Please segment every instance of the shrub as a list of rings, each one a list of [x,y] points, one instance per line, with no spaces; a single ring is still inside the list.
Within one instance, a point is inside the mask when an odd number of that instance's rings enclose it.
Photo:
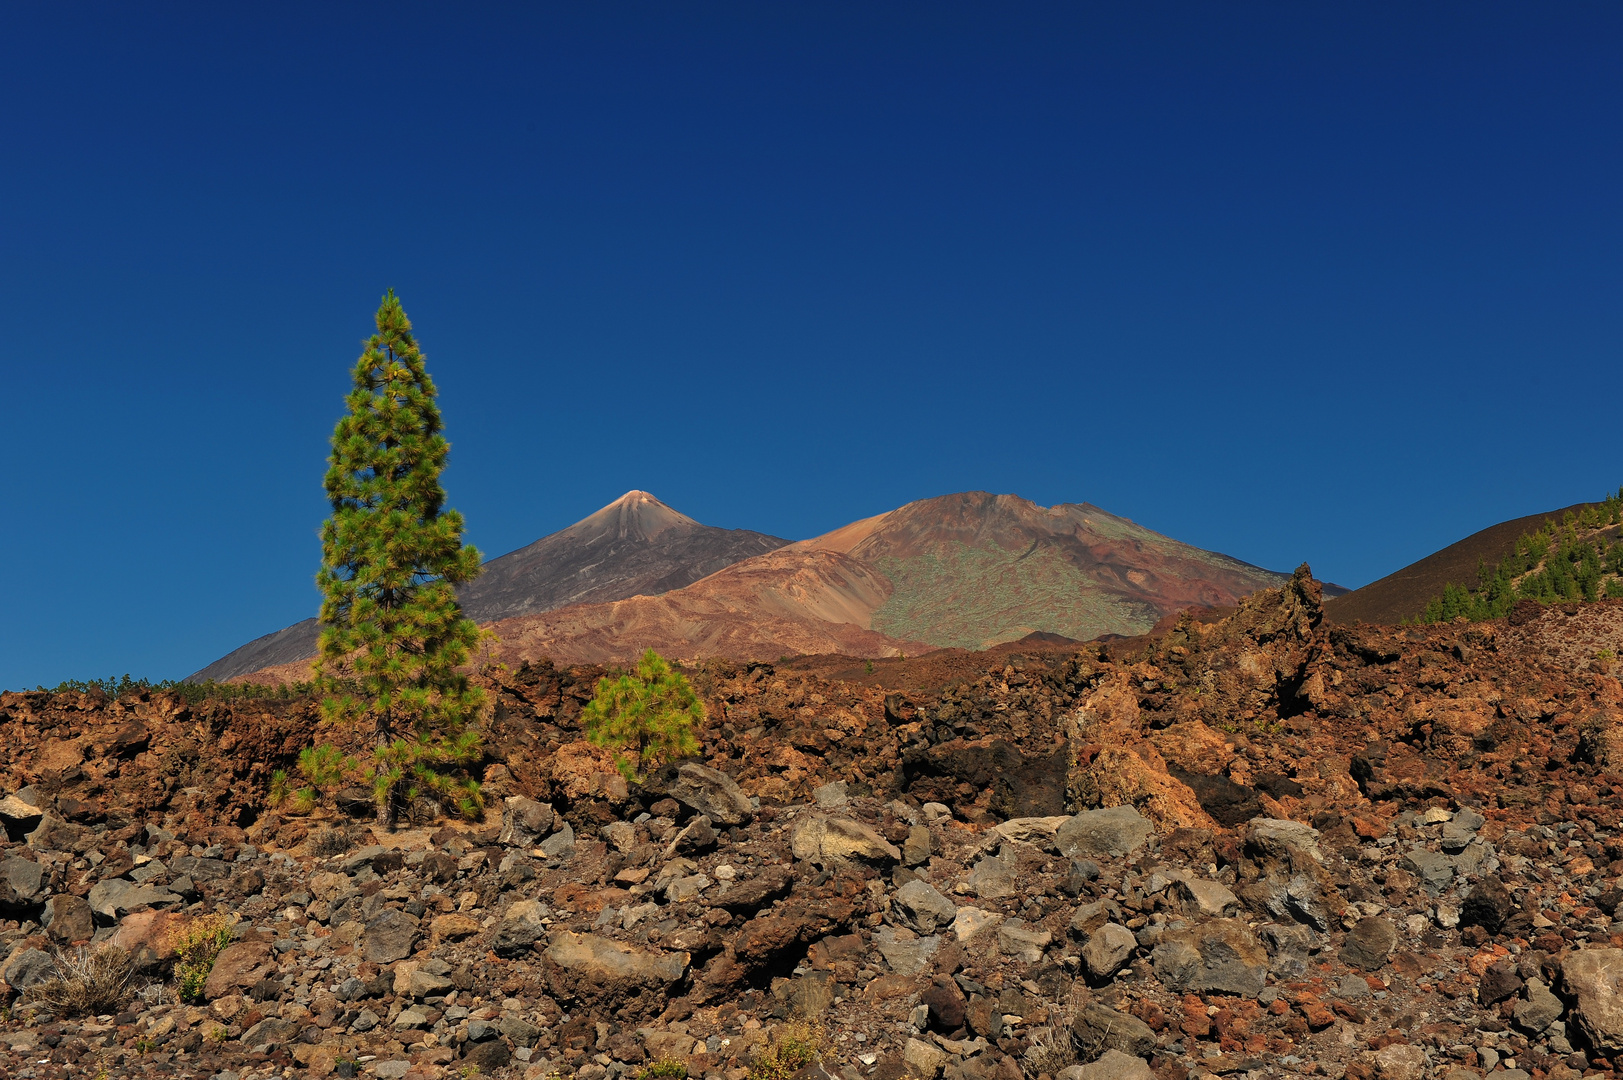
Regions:
[[[689,1075],[687,1065],[680,1060],[672,1058],[660,1058],[635,1073],[635,1080],[686,1080]]]
[[[45,1004],[66,1015],[88,1014],[95,1015],[117,1012],[132,995],[133,961],[126,951],[116,946],[105,944],[88,949],[82,948],[74,955],[58,952],[54,958],[55,969],[52,975],[28,989],[24,1000]]]
[[[177,992],[182,1001],[196,1003],[202,1000],[203,989],[217,957],[232,940],[232,924],[224,915],[214,914],[193,920],[178,931],[172,942],[176,956],[174,964]]]
[[[801,1069],[822,1060],[826,1038],[821,1028],[808,1022],[799,1021],[779,1027],[768,1047],[753,1061],[748,1080],[786,1080]]]
[[[355,844],[355,839],[349,830],[342,828],[330,827],[317,830],[307,840],[307,850],[311,856],[326,858],[347,853]]]
[[[616,678],[604,677],[598,682],[593,700],[583,709],[582,718],[588,739],[594,744],[620,750],[635,749],[635,757],[617,753],[615,764],[628,781],[640,782],[649,767],[659,761],[694,755],[700,749],[693,729],[706,718],[704,709],[685,676],[675,670],[651,648],[644,653],[634,672],[622,673]]]

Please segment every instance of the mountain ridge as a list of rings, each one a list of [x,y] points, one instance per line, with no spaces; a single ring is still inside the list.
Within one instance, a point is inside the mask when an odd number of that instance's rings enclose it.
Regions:
[[[468,615],[497,633],[496,658],[512,664],[547,656],[562,663],[626,662],[650,648],[677,658],[775,659],[783,655],[836,653],[860,657],[911,655],[938,648],[985,649],[1040,633],[1077,641],[1146,633],[1168,615],[1187,608],[1232,606],[1254,591],[1282,584],[1289,576],[1178,541],[1084,502],[1042,506],[1018,495],[971,491],[920,499],[798,542],[706,526],[635,489],[575,524],[493,561],[461,594]],[[316,627],[313,620],[251,643],[198,674],[224,680],[260,672],[267,678],[298,680],[314,650]]]
[[[1076,640],[1147,633],[1167,613],[1193,606],[1231,605],[1257,589],[1278,585],[1290,577],[1173,540],[1085,502],[1044,507],[1020,496],[967,491],[916,501],[731,565],[682,589],[607,606],[579,605],[493,624],[501,660],[518,663],[545,655],[563,663],[626,662],[647,647],[684,659],[720,654],[733,659],[774,659],[788,653],[832,652],[877,657],[937,648],[983,649],[1043,632]]]

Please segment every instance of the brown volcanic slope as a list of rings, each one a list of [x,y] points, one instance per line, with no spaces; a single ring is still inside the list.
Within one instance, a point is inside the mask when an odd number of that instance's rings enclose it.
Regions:
[[[1084,503],[1044,508],[1018,496],[971,492],[926,499],[728,567],[679,591],[604,604],[581,605],[495,623],[502,658],[511,662],[548,656],[563,663],[626,661],[648,647],[676,657],[725,656],[737,659],[773,659],[786,654],[840,653],[857,656],[885,656],[932,647],[985,648],[1042,631],[1084,641],[1104,634],[1141,635],[1168,613],[1195,606],[1231,605],[1258,589],[1279,585],[1287,577],[1178,542]]]
[[[1548,518],[1560,521],[1567,512],[1578,512],[1591,504],[1581,503],[1559,510],[1536,514],[1490,526],[1374,582],[1324,603],[1324,618],[1331,624],[1350,625],[1359,622],[1394,625],[1420,616],[1431,599],[1442,594],[1445,584],[1475,586],[1479,562],[1493,564],[1512,553],[1520,536],[1541,527]]]
[[[781,547],[788,541],[756,532],[705,526],[675,510],[647,492],[633,490],[574,525],[486,563],[483,574],[459,593],[466,614],[480,623],[531,614],[575,604],[604,602],[680,588],[738,561]],[[275,666],[297,664],[315,657],[319,627],[313,617],[248,643],[189,677],[190,682],[223,681]]]

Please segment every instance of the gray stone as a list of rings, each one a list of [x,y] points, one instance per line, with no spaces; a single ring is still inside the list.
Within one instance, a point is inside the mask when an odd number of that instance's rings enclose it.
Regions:
[[[1154,833],[1153,825],[1131,807],[1120,806],[1089,811],[1075,815],[1056,829],[1055,845],[1059,853],[1066,857],[1093,857],[1120,858],[1143,846]]]
[[[546,927],[543,921],[546,910],[539,901],[532,899],[518,901],[510,905],[502,917],[493,936],[493,948],[499,953],[511,953],[528,948],[545,936]]]
[[[353,876],[364,868],[369,868],[377,857],[385,854],[388,849],[380,845],[370,845],[361,848],[345,857],[339,865],[339,871],[348,875]],[[176,860],[178,869],[180,862]]]
[[[1021,919],[1011,918],[1006,920],[999,926],[997,937],[1000,954],[1013,957],[1029,964],[1039,963],[1053,936],[1049,931],[1031,926]]]
[[[922,825],[915,825],[910,828],[902,847],[903,863],[910,868],[926,863],[933,853],[933,841],[928,828]]]
[[[1295,924],[1268,924],[1259,928],[1259,935],[1265,944],[1270,957],[1268,970],[1281,980],[1293,980],[1302,978],[1306,975],[1312,955],[1322,948],[1323,940],[1311,927]]]
[[[843,781],[836,781],[821,786],[814,790],[813,794],[814,800],[819,809],[828,810],[840,809],[848,805],[847,784]]]
[[[1065,1070],[1059,1075],[1066,1080],[1150,1080],[1152,1074],[1148,1063],[1142,1058],[1111,1048],[1094,1062]]]
[[[92,909],[86,899],[68,894],[60,894],[50,898],[44,906],[41,921],[55,940],[65,943],[81,941],[91,938],[95,930]]]
[[[1469,808],[1461,810],[1451,821],[1443,825],[1441,836],[1441,845],[1444,851],[1450,853],[1459,853],[1475,840],[1477,831],[1485,824],[1485,818]]]
[[[71,851],[84,831],[80,826],[68,824],[49,813],[44,813],[35,829],[26,835],[27,846],[34,850],[51,851]]]
[[[696,815],[672,840],[665,850],[664,858],[670,858],[679,853],[695,853],[705,851],[716,846],[718,839],[710,819],[704,815]]]
[[[1371,991],[1366,981],[1355,975],[1348,975],[1336,986],[1333,992],[1337,997],[1347,1000],[1355,1000],[1371,996]]]
[[[573,849],[576,841],[576,836],[570,824],[564,820],[561,828],[541,842],[539,846],[544,856],[551,859],[561,858]]]
[[[381,1018],[369,1008],[361,1011],[351,1025],[350,1030],[359,1033],[369,1031],[376,1027],[381,1022]]]
[[[900,861],[902,853],[868,825],[847,819],[813,814],[803,816],[796,821],[791,836],[791,847],[794,858],[802,860],[862,861],[876,863],[892,863]]]
[[[485,1072],[493,1072],[508,1065],[512,1058],[512,1052],[502,1040],[491,1040],[476,1044],[469,1050],[464,1060],[466,1065],[475,1067]]]
[[[665,894],[668,903],[680,903],[696,900],[704,890],[713,882],[705,875],[699,874],[672,879],[666,887]]]
[[[1107,923],[1091,934],[1081,951],[1082,962],[1089,975],[1095,980],[1107,979],[1126,964],[1131,958],[1137,947],[1137,941],[1132,932],[1115,923]]]
[[[1101,870],[1095,861],[1085,859],[1072,859],[1065,879],[1060,885],[1061,891],[1072,898],[1080,895],[1088,883],[1098,879]]]
[[[1307,874],[1299,874],[1292,877],[1284,889],[1284,905],[1286,912],[1295,918],[1307,922],[1320,932],[1329,931],[1331,916],[1325,906],[1322,895],[1316,882]]]
[[[1069,930],[1072,935],[1084,940],[1108,922],[1122,917],[1121,909],[1115,902],[1108,899],[1102,899],[1077,907],[1069,924]]]
[[[1421,1047],[1405,1043],[1396,1043],[1376,1052],[1374,1059],[1375,1074],[1381,1080],[1424,1080],[1429,1071],[1428,1062],[1424,1051]]]
[[[893,899],[893,904],[899,921],[908,928],[927,935],[951,926],[958,913],[956,905],[923,880],[915,878],[898,889]]]
[[[554,819],[554,812],[551,806],[520,796],[513,796],[506,799],[503,811],[502,828],[497,841],[503,845],[525,848],[534,848],[551,830]]]
[[[260,1021],[243,1033],[240,1040],[244,1046],[251,1048],[263,1046],[277,1046],[291,1041],[297,1037],[300,1026],[295,1022],[274,1017],[270,1017]]]
[[[1184,911],[1188,914],[1209,918],[1230,917],[1239,914],[1239,902],[1234,893],[1221,883],[1184,875],[1172,883],[1171,893],[1181,901]]]
[[[637,843],[637,831],[634,825],[625,821],[615,821],[600,828],[600,835],[617,851],[621,853],[630,853]]]
[[[1257,818],[1250,820],[1246,838],[1247,844],[1259,850],[1266,858],[1277,860],[1288,858],[1292,850],[1297,851],[1317,861],[1323,862],[1323,855],[1318,843],[1319,831],[1304,824],[1286,819]]]
[[[1109,1008],[1095,1001],[1083,1007],[1074,1019],[1072,1027],[1073,1038],[1084,1053],[1102,1055],[1110,1050],[1116,1050],[1130,1056],[1141,1057],[1151,1053],[1157,1044],[1155,1034],[1146,1024],[1135,1017]]]
[[[420,932],[417,921],[402,911],[385,908],[366,923],[362,940],[363,959],[370,963],[387,964],[409,956]]]
[[[1018,866],[1013,858],[989,855],[980,860],[972,869],[967,883],[977,896],[986,899],[994,899],[1015,895],[1018,891]]]
[[[931,1043],[915,1038],[909,1038],[903,1048],[903,1064],[907,1075],[915,1080],[933,1080],[952,1057],[948,1053]]]
[[[1242,920],[1214,920],[1198,926],[1164,933],[1150,955],[1157,976],[1168,988],[1181,992],[1218,991],[1252,998],[1265,987],[1268,968],[1268,956]]]
[[[1523,989],[1524,999],[1515,1005],[1513,1015],[1515,1023],[1526,1031],[1539,1034],[1561,1017],[1565,1010],[1562,1002],[1539,979],[1529,979]]]
[[[939,947],[941,939],[939,935],[921,937],[904,928],[894,928],[886,926],[879,929],[874,936],[874,945],[892,969],[898,974],[909,975],[917,974],[927,966]]]
[[[40,808],[25,801],[13,793],[0,800],[0,817],[10,821],[22,823],[35,822],[43,816],[43,812]]]
[[[974,907],[966,906],[958,908],[952,926],[952,930],[960,942],[967,943],[990,929],[994,929],[1001,923],[1003,916]]]
[[[51,957],[41,950],[30,948],[15,952],[0,969],[0,977],[12,990],[20,993],[55,974],[55,966]]]
[[[88,903],[98,921],[107,926],[132,911],[142,907],[160,907],[177,906],[183,903],[183,898],[166,890],[151,886],[140,886],[123,879],[112,879],[99,882],[90,889]]]
[[[727,827],[745,824],[754,817],[754,806],[732,778],[718,770],[694,763],[686,763],[678,769],[675,781],[665,793],[694,812],[707,815],[716,824]]]
[[[540,1034],[542,1029],[511,1013],[505,1013],[497,1023],[498,1031],[512,1040],[517,1046],[532,1046]]]
[[[1456,875],[1469,877],[1476,875],[1491,854],[1490,846],[1479,841],[1470,843],[1461,851],[1452,857]]]
[[[1048,817],[1026,817],[1009,819],[994,827],[993,832],[1006,840],[1030,843],[1042,848],[1051,850],[1054,846],[1057,831],[1060,826],[1071,820],[1070,816],[1063,815]]]
[[[408,980],[407,991],[411,996],[419,999],[449,992],[454,986],[453,981],[442,974],[436,974],[420,969],[411,973]]]
[[[1339,955],[1342,962],[1366,971],[1374,971],[1385,965],[1397,944],[1398,936],[1396,929],[1390,921],[1379,917],[1366,917],[1358,921],[1345,940]]]
[[[392,1024],[393,1028],[397,1030],[405,1030],[419,1028],[426,1026],[428,1022],[428,1013],[422,1009],[416,1007],[412,1007],[403,1010],[398,1014]]]
[[[197,880],[219,880],[230,877],[232,867],[221,859],[183,855],[172,857],[169,861],[170,868],[173,873],[190,877]],[[384,849],[379,848],[375,851],[380,852]]]
[[[39,899],[43,891],[43,869],[37,862],[13,856],[0,861],[0,904],[32,904]]]
[[[1455,874],[1455,862],[1446,855],[1432,852],[1422,848],[1416,848],[1405,855],[1401,865],[1418,876],[1423,887],[1433,896],[1440,895],[1452,881]]]
[[[578,977],[603,981],[615,980],[647,985],[674,983],[684,975],[690,958],[687,952],[660,953],[637,948],[594,935],[560,931],[553,934],[545,954],[548,961]]]
[[[1623,950],[1609,948],[1605,949],[1584,949],[1566,954],[1562,966],[1563,985],[1567,993],[1575,998],[1573,1021],[1591,1044],[1608,1053],[1623,1050]]]

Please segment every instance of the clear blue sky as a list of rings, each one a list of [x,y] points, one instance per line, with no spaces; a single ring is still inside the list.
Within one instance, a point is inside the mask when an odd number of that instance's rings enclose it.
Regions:
[[[1599,496],[1622,483],[1623,9],[1614,4],[956,4],[922,3],[451,5],[6,5],[0,15],[0,370],[5,386],[0,687],[116,673],[178,678],[248,639],[314,613],[325,446],[380,293],[398,289],[426,350],[454,447],[445,486],[487,556],[522,546],[638,486],[705,522],[802,538],[921,497],[972,488],[1099,505],[1175,537],[1277,569],[1309,560],[1321,577],[1357,586],[1495,521]]]

